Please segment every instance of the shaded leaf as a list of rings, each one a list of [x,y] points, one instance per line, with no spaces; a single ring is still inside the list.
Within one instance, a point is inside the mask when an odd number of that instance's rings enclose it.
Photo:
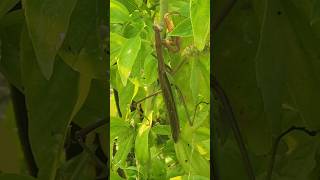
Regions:
[[[50,79],[53,72],[54,64],[56,55],[62,44],[67,33],[70,18],[73,10],[76,4],[77,0],[34,0],[32,1],[27,0],[23,1],[23,7],[24,7],[27,25],[31,39],[35,52],[36,57],[42,73],[47,80]]]

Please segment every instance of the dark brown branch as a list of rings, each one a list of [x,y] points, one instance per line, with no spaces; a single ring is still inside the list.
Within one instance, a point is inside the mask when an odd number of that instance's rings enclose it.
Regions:
[[[122,117],[122,114],[120,108],[119,98],[118,91],[115,89],[113,89],[114,96],[117,110],[119,117]]]
[[[179,137],[180,131],[180,129],[178,115],[175,102],[172,91],[170,83],[166,74],[166,67],[164,62],[164,58],[162,52],[162,42],[160,34],[160,28],[156,25],[154,26],[155,36],[155,44],[158,62],[158,76],[163,97],[167,109],[173,138],[174,142],[177,142]]]

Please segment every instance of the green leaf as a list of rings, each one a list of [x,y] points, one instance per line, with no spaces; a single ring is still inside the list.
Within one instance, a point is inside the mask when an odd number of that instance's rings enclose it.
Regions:
[[[64,163],[62,165],[59,169],[57,173],[57,180],[92,180],[95,175],[95,168],[93,164],[91,163],[92,159],[91,160],[92,157],[86,152],[82,152],[81,154],[76,156]]]
[[[134,0],[116,0],[118,1],[124,5],[128,10],[131,14],[133,11],[138,9],[138,7]]]
[[[20,1],[18,0],[1,0],[0,5],[0,19],[12,8]]]
[[[37,64],[34,52],[28,35],[25,28],[22,34],[21,45],[22,80],[24,87],[24,92],[26,99],[26,103],[28,111],[29,134],[31,147],[39,170],[38,179],[53,180],[60,161],[64,145],[64,141],[71,118],[72,113],[78,97],[77,95],[78,87],[78,74],[68,67],[61,59],[57,59],[56,68],[50,81],[46,80],[42,75],[38,65]]]
[[[264,104],[264,112],[266,116],[266,120],[269,122],[279,122],[281,117],[281,105],[282,101],[283,93],[285,89],[285,59],[289,58],[290,54],[292,45],[292,30],[288,21],[285,16],[286,15],[280,16],[275,12],[283,10],[283,9],[279,1],[270,1],[268,6],[265,8],[266,14],[263,20],[261,28],[260,39],[259,45],[257,50],[257,54],[255,59],[256,63],[257,83],[262,95]],[[277,27],[276,29],[273,27]]]
[[[127,81],[132,70],[132,66],[133,66],[139,51],[141,46],[141,39],[139,35],[135,37],[128,40],[123,46],[119,55],[117,62],[119,72],[121,79],[123,85],[126,86],[127,82]]]
[[[86,46],[87,40],[89,36],[93,34],[97,35],[100,28],[97,23],[101,17],[97,15],[104,11],[105,7],[100,7],[99,0],[94,0],[90,1],[84,0],[78,0],[70,18],[70,24],[61,50],[66,51],[70,51],[75,54],[79,54],[82,48]],[[91,36],[90,39],[94,39]]]
[[[95,31],[94,30],[88,38],[87,36],[87,40],[86,43],[77,56],[70,55],[66,55],[62,56],[68,65],[72,67],[75,71],[77,71],[86,76],[97,79],[106,79],[106,74],[105,72],[107,68],[107,61],[102,52],[100,51],[99,40],[95,33]],[[67,57],[72,57],[70,58]]]
[[[320,122],[317,117],[319,117],[317,107],[320,100],[320,94],[317,92],[320,90],[319,81],[320,64],[319,63],[319,48],[318,44],[320,40],[318,36],[317,38],[314,33],[306,19],[291,2],[287,2],[283,4],[291,23],[291,27],[295,34],[293,34],[292,41],[290,44],[290,48],[285,59],[286,65],[287,80],[287,84],[288,90],[292,99],[294,103],[293,106],[298,109],[301,118],[307,127],[311,129],[316,129],[320,128]]]
[[[152,131],[157,134],[160,135],[171,135],[171,130],[169,125],[156,125],[152,127]]]
[[[34,47],[36,57],[42,73],[47,80],[51,77],[53,72],[55,59],[56,55],[62,44],[67,33],[69,24],[70,17],[74,8],[76,4],[77,0],[35,0],[31,1],[27,0],[23,0],[23,5],[25,12],[26,20],[33,47]]]
[[[228,18],[230,23],[223,24],[214,36],[215,42],[215,46],[212,53],[213,53],[216,59],[224,59],[220,61],[214,61],[214,65],[211,71],[215,73],[217,78],[229,99],[237,120],[245,139],[247,140],[248,149],[252,150],[255,153],[261,155],[269,152],[272,144],[271,123],[265,119],[263,102],[260,90],[257,85],[255,65],[255,57],[258,44],[259,31],[256,18],[257,14],[263,14],[263,12],[260,8],[256,13],[252,8],[242,9],[241,6],[234,6],[232,13],[229,14]],[[217,121],[222,136],[227,135],[230,125],[223,123],[227,121]],[[225,113],[222,108],[220,108],[219,118],[222,120],[226,118]],[[261,1],[258,1],[262,5],[265,3]],[[242,22],[246,20],[246,24]]]
[[[135,143],[135,155],[137,160],[140,165],[143,165],[147,164],[150,158],[149,145],[149,134],[151,127],[151,123],[146,119],[144,119],[144,120],[139,128],[136,138]]]
[[[125,45],[127,40],[127,39],[120,35],[116,33],[110,32],[110,65],[112,65],[116,63],[118,55],[120,54],[121,49],[124,43]]]
[[[191,0],[190,3],[190,15],[193,32],[195,46],[201,51],[205,46],[210,30],[210,1],[208,0]]]
[[[192,29],[191,20],[190,18],[187,18],[185,19],[178,24],[169,34],[168,32],[168,36],[176,36],[185,37],[189,37],[193,35]]]
[[[128,123],[121,118],[115,117],[111,117],[110,120],[110,141],[112,142],[116,137],[121,136],[124,134],[128,133],[129,130],[130,132],[130,127]]]
[[[75,106],[72,113],[71,118],[72,119],[79,111],[85,102],[87,98],[90,91],[91,83],[92,79],[80,74],[79,80],[78,91],[78,98]]]
[[[1,53],[0,58],[1,59],[0,63],[0,67],[1,73],[5,76],[8,81],[20,90],[22,90],[21,77],[20,59],[19,54],[20,48],[19,48],[21,29],[22,29],[24,20],[23,14],[24,13],[20,10],[9,13],[1,19],[0,24],[0,34],[1,44],[0,49]]]
[[[320,20],[320,0],[313,0],[313,7],[311,20],[310,24],[312,25],[316,23]]]
[[[200,154],[195,148],[193,144],[188,143],[182,139],[181,139],[176,143],[174,145],[175,149],[177,158],[179,162],[185,171],[186,173],[194,175],[199,175],[207,177],[210,177],[210,170],[209,161],[208,161],[202,156]]]
[[[114,157],[113,162],[114,163],[116,167],[124,167],[124,165],[126,161],[127,157],[133,146],[135,134],[133,131],[128,131],[127,136],[122,136],[122,137],[118,139],[118,150]]]
[[[124,5],[119,2],[115,0],[111,0],[110,3],[110,23],[123,23],[129,20],[129,13],[127,9]]]
[[[13,174],[0,174],[0,180],[36,180],[36,179],[30,176],[23,175]]]
[[[149,85],[156,81],[158,77],[157,75],[158,73],[157,68],[158,70],[158,64],[156,59],[150,54],[145,58],[144,65],[144,70],[145,84]]]
[[[82,107],[80,109],[77,114],[76,114],[72,120],[74,122],[80,126],[81,127],[85,127],[106,117],[107,117],[107,114],[108,102],[106,101],[107,97],[107,82],[105,81],[94,79],[90,84],[90,89],[89,93],[88,93],[84,103],[81,101],[83,101],[89,84],[89,79],[85,79],[85,76],[83,82],[81,82],[81,74],[80,76],[80,81],[78,86],[80,87],[81,85],[81,94],[83,95],[78,94],[78,103],[83,103]],[[77,105],[74,109],[74,112],[77,107]]]
[[[193,59],[192,64],[191,72],[190,83],[190,87],[192,92],[192,96],[194,100],[194,102],[197,102],[199,91],[199,85],[200,81],[199,80],[199,76],[201,72],[197,65],[197,60],[195,59]]]

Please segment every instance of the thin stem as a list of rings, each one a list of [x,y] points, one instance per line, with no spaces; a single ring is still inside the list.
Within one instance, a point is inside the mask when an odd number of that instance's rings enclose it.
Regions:
[[[195,108],[192,122],[192,125],[195,119],[196,113],[198,108],[201,104],[205,104],[209,105],[210,103],[203,101],[202,101],[198,103]]]
[[[88,134],[96,129],[105,125],[110,122],[105,118],[106,119],[103,119],[91,124],[88,126],[84,128],[79,131],[76,132],[76,138],[79,139],[77,138],[82,138],[86,136]]]
[[[177,85],[174,85],[176,89],[177,90],[181,101],[182,101],[186,114],[188,120],[191,127],[193,124],[193,122],[191,121],[189,113],[187,107],[184,97],[181,90],[180,89]]]
[[[279,144],[282,138],[288,134],[294,131],[299,131],[304,133],[310,136],[315,136],[320,132],[318,131],[311,131],[307,129],[304,127],[297,127],[293,126],[288,129],[280,134],[276,139],[273,146],[271,158],[268,171],[266,180],[271,180],[272,178],[272,174],[274,166],[276,160],[276,156]]]
[[[224,108],[225,108],[227,113],[225,114],[229,117],[227,118],[228,122],[229,126],[230,125],[234,135],[237,143],[240,150],[241,156],[243,160],[245,167],[249,180],[255,180],[255,177],[251,162],[250,161],[249,157],[248,152],[244,143],[242,135],[238,124],[236,120],[230,103],[228,98],[227,98],[226,94],[214,76],[210,78],[213,79],[213,89],[214,89],[216,93],[218,98],[220,99],[222,103]]]
[[[145,97],[141,99],[134,103],[137,104],[138,104],[148,99],[161,93],[163,91],[160,90],[158,91],[157,91],[153,93],[152,94]]]
[[[115,100],[117,110],[119,117],[122,117],[122,115],[120,107],[119,98],[118,91],[115,89],[113,89],[113,92]]]

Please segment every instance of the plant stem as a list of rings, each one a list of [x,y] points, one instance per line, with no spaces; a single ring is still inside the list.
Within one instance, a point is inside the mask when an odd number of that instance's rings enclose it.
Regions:
[[[155,43],[158,62],[158,76],[163,97],[167,110],[170,122],[171,129],[174,142],[176,143],[178,140],[180,132],[180,128],[177,110],[176,106],[171,87],[170,83],[166,74],[166,67],[164,62],[164,58],[162,52],[162,44],[159,26],[155,25],[154,24],[155,36]]]
[[[153,93],[152,94],[145,97],[141,99],[134,103],[137,104],[138,104],[148,99],[161,93],[163,91],[160,90],[158,91],[157,91]]]
[[[79,139],[77,138],[82,138],[86,136],[88,134],[96,129],[105,125],[110,122],[106,119],[101,119],[103,120],[100,120],[91,124],[77,132],[76,133],[76,138]]]
[[[249,180],[255,180],[255,176],[254,173],[249,157],[248,152],[244,143],[242,135],[238,124],[236,120],[230,103],[224,91],[214,76],[212,77],[213,81],[213,87],[217,95],[217,96],[221,101],[226,111],[226,115],[228,116],[227,120],[229,120],[228,124],[230,125],[234,135],[240,151],[245,167]]]
[[[277,137],[275,141],[272,149],[272,153],[270,161],[269,168],[267,174],[266,180],[271,180],[272,178],[272,174],[276,158],[276,155],[279,144],[282,138],[288,134],[294,131],[298,131],[303,132],[308,135],[311,136],[316,136],[319,131],[311,131],[307,129],[304,127],[297,127],[293,126],[291,127],[282,133]]]

